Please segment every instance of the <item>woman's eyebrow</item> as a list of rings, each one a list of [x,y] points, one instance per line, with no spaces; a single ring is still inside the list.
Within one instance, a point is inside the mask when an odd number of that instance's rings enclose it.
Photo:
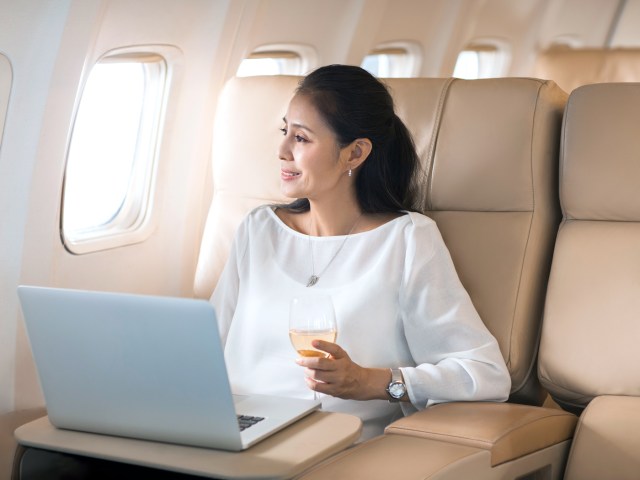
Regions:
[[[300,123],[295,122],[290,125],[292,126],[304,129],[311,133],[314,133],[312,129],[305,125]],[[285,116],[281,119],[285,122],[284,123],[288,125],[288,122]]]

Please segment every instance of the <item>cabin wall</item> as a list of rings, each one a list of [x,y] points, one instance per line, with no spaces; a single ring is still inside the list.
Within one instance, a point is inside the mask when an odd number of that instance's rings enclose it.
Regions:
[[[601,47],[605,46],[606,39],[618,6],[618,1],[604,0],[565,0],[558,2],[550,1],[547,20],[540,34],[540,43],[543,48],[547,48],[554,43],[562,43],[576,47]]]
[[[25,240],[25,229],[31,193],[31,176],[37,167],[36,158],[42,131],[41,119],[49,98],[49,88],[70,2],[62,0],[34,2],[13,2],[4,0],[0,5],[0,51],[11,63],[12,77],[10,94],[0,152],[0,388],[0,412],[12,409],[14,405],[15,382],[20,376],[16,371],[17,336],[19,309],[16,296],[16,287],[21,276],[23,248]]]

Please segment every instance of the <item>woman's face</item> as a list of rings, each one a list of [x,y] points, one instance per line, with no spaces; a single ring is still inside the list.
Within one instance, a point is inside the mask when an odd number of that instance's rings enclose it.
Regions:
[[[281,163],[281,190],[284,195],[291,198],[307,198],[311,200],[317,200],[328,194],[335,195],[338,189],[349,187],[347,178],[349,152],[347,148],[340,149],[335,135],[322,118],[319,113],[307,97],[303,95],[296,95],[290,102],[284,121],[282,131],[284,136],[278,152]]]

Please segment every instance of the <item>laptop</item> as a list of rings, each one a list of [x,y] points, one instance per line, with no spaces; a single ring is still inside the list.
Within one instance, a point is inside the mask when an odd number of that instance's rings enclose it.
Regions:
[[[58,428],[234,451],[243,450],[317,409],[320,401],[266,396],[234,396],[231,392],[214,310],[209,302],[202,300],[24,286],[19,286],[18,291],[28,335],[44,395],[50,422]]]

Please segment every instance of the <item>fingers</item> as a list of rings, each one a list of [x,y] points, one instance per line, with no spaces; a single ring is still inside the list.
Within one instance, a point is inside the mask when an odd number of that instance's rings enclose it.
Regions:
[[[333,383],[343,375],[340,371],[345,368],[345,359],[349,359],[340,347],[330,342],[314,341],[314,347],[329,354],[329,357],[298,357],[295,362],[304,368],[304,374],[307,384],[314,390],[324,393],[322,388],[317,386],[318,383],[323,384]]]
[[[312,369],[323,370],[333,370],[336,368],[335,364],[335,360],[349,360],[349,358],[345,351],[337,344],[320,340],[315,340],[311,343],[313,347],[330,355],[329,358],[323,357],[298,357],[295,362],[299,365]]]
[[[351,360],[347,352],[338,345],[334,343],[318,340],[313,340],[312,347],[327,353],[329,357],[298,357],[295,362],[304,368],[305,382],[310,389],[320,393],[343,398],[357,398],[358,390],[361,379],[361,368]]]
[[[312,346],[317,349],[323,351],[327,353],[332,357],[338,359],[336,358],[341,358],[347,354],[338,344],[321,340],[312,340]]]
[[[329,384],[322,382],[316,381],[309,377],[305,377],[305,383],[307,384],[308,388],[319,393],[331,395],[335,394],[333,387]]]

